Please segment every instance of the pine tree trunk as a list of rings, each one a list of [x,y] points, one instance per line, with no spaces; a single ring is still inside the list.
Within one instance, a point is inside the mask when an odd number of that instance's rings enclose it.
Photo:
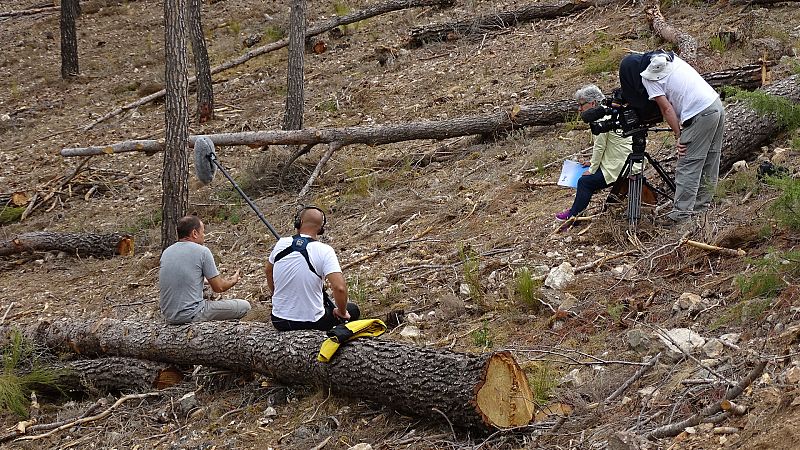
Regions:
[[[304,57],[306,28],[305,9],[305,0],[292,0],[291,3],[287,76],[287,91],[286,106],[283,123],[283,130],[298,130],[303,128],[304,100]]]
[[[172,364],[162,363],[142,359],[119,357],[106,357],[95,359],[83,359],[65,362],[63,366],[57,368],[66,370],[58,377],[58,383],[67,390],[80,392],[92,389],[105,393],[116,392],[146,392],[155,388],[161,389],[175,385],[183,379],[183,373]]]
[[[62,251],[72,255],[104,257],[110,257],[115,255],[132,256],[134,251],[134,242],[132,237],[126,234],[114,233],[109,234],[75,233],[43,232],[24,233],[10,240],[0,242],[0,256],[6,256],[17,253],[43,251]]]
[[[23,331],[26,337],[55,351],[77,352],[84,356],[104,355],[143,358],[176,364],[202,364],[239,371],[257,372],[289,384],[321,385],[340,395],[370,400],[416,415],[441,420],[443,414],[454,426],[486,429],[527,425],[533,417],[532,395],[525,375],[509,352],[473,355],[413,346],[377,338],[357,339],[340,347],[330,364],[315,360],[321,344],[326,337],[324,333],[311,331],[277,332],[268,323],[250,322],[205,322],[176,326],[153,322],[140,322],[103,319],[96,321],[63,319],[51,323],[40,322]],[[5,335],[9,329],[0,329],[0,335]]]
[[[202,26],[201,13],[201,0],[189,0],[189,9],[188,32],[191,40],[195,66],[197,86],[196,85],[197,99],[197,119],[199,123],[203,123],[214,118],[214,101],[212,80],[210,64]]]
[[[759,154],[762,146],[774,138],[780,132],[785,129],[773,114],[762,114],[753,109],[748,101],[737,101],[739,102],[726,104],[725,129],[724,133],[720,169],[721,173],[725,173],[736,162],[740,160],[751,160]],[[758,90],[769,94],[779,96],[797,105],[800,101],[800,75],[795,75],[766,86]]]
[[[186,0],[164,0],[165,28],[166,90],[165,115],[166,129],[164,162],[162,178],[162,250],[177,241],[176,223],[184,215],[188,207],[188,155],[187,150],[188,128],[188,87],[185,22]]]
[[[76,19],[80,13],[79,0],[62,0],[62,5],[60,13],[61,49],[61,74],[62,78],[67,79],[79,75],[78,52],[78,47],[76,27]]]

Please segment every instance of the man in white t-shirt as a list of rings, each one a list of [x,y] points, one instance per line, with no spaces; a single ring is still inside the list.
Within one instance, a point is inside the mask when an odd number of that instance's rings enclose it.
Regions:
[[[272,292],[272,309],[271,320],[276,329],[284,331],[312,329],[326,331],[345,321],[358,319],[360,315],[359,306],[348,302],[347,286],[337,257],[332,247],[317,240],[318,235],[323,234],[326,218],[323,211],[318,208],[310,206],[304,208],[297,213],[294,223],[298,233],[291,237],[283,237],[277,242],[270,255],[265,268],[268,285]],[[330,300],[324,290],[324,283],[326,279],[332,289],[334,302]]]
[[[675,173],[676,190],[672,210],[659,224],[665,226],[671,226],[689,219],[691,215],[709,208],[718,179],[725,115],[725,111],[718,94],[689,64],[671,53],[655,53],[645,71],[641,72],[642,81],[650,99],[656,102],[664,118],[674,133],[678,158]]]

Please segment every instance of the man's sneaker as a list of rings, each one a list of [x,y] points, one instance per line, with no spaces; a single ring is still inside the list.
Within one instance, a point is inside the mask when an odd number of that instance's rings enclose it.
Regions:
[[[565,221],[572,217],[571,210],[567,209],[557,214],[556,213],[555,218],[560,221]]]

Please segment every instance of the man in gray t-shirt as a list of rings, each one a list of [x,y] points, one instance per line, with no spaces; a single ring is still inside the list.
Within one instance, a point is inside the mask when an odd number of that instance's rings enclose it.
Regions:
[[[180,324],[203,321],[239,319],[251,309],[249,302],[240,299],[208,301],[203,299],[203,283],[206,278],[213,291],[219,293],[226,291],[240,280],[239,270],[229,279],[220,275],[211,252],[204,244],[205,228],[201,220],[195,216],[186,216],[178,221],[177,228],[179,241],[164,250],[161,257],[159,275],[160,299],[160,309],[167,323],[172,324]]]

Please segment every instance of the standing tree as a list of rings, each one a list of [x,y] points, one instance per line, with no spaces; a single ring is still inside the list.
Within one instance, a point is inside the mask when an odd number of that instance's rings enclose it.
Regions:
[[[201,14],[201,0],[189,0],[189,22],[188,30],[192,45],[195,65],[197,84],[196,88],[197,92],[197,118],[199,123],[203,123],[214,118],[214,102],[210,63],[202,27]]]
[[[284,130],[298,130],[303,128],[304,90],[304,58],[306,25],[305,16],[305,0],[292,0],[291,4],[288,55],[287,82],[287,93],[286,106],[283,125]]]
[[[76,28],[76,19],[80,14],[79,0],[62,0],[61,4],[60,19],[61,43],[61,76],[65,79],[78,75],[79,71],[78,58],[78,48]]]
[[[165,33],[165,67],[166,90],[165,113],[166,131],[164,160],[162,178],[162,250],[177,241],[176,221],[184,216],[188,206],[188,162],[187,147],[189,126],[188,121],[188,87],[185,15],[187,10],[186,0],[164,0]]]

